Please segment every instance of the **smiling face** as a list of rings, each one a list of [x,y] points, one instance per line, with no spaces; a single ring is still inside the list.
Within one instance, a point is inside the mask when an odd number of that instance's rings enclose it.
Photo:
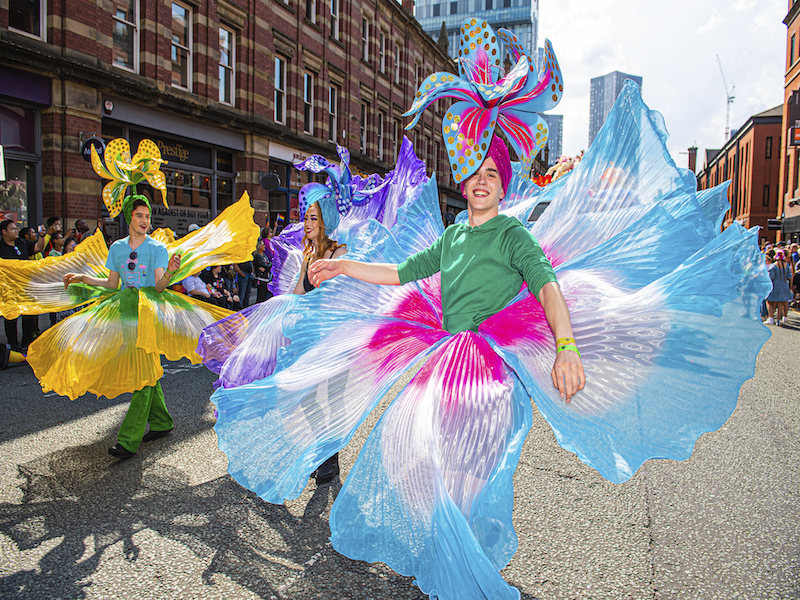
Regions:
[[[143,235],[146,235],[150,227],[150,209],[146,206],[136,206],[131,213],[131,221],[129,227],[130,231]]]
[[[307,209],[304,219],[304,225],[305,239],[315,244],[320,236],[320,228],[321,219],[319,213],[319,205],[315,203]]]
[[[505,195],[498,169],[493,159],[489,156],[479,168],[464,184],[463,194],[472,210],[482,212],[496,208]]]

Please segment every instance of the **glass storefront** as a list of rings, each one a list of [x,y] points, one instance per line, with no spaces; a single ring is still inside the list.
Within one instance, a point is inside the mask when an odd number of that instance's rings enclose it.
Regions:
[[[269,220],[273,226],[277,221],[280,227],[300,221],[298,195],[301,188],[306,184],[314,181],[324,183],[328,176],[324,173],[315,174],[309,171],[299,171],[290,163],[272,158],[269,162],[269,172],[278,176],[280,180],[280,187],[276,190],[269,192]]]
[[[12,219],[21,227],[36,225],[41,219],[37,185],[40,162],[37,145],[38,113],[36,109],[0,103],[0,143],[3,147],[5,165],[6,179],[0,182],[0,220]]]
[[[139,142],[143,139],[150,139],[158,145],[163,159],[169,162],[161,168],[166,180],[168,209],[163,205],[161,193],[146,184],[139,186],[138,192],[147,196],[153,208],[152,228],[167,227],[173,230],[177,236],[185,235],[190,224],[203,226],[235,201],[235,154],[231,151],[164,136],[158,133],[145,131],[132,127],[103,122],[103,137],[106,142],[118,137],[129,139],[132,155],[136,152]]]

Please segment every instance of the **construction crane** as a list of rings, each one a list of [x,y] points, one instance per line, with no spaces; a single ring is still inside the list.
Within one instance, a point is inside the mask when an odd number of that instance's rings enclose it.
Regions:
[[[731,86],[729,91],[721,62],[721,60],[717,54],[716,57],[722,77],[727,99],[725,133],[725,142],[727,142],[730,137],[730,115],[731,105],[735,98],[734,93],[735,89],[735,85]]]

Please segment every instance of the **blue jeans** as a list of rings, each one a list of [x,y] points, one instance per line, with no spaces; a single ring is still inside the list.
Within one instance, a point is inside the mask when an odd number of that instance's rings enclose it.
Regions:
[[[245,308],[249,306],[252,283],[252,275],[249,274],[244,277],[238,275],[238,293],[242,307]]]

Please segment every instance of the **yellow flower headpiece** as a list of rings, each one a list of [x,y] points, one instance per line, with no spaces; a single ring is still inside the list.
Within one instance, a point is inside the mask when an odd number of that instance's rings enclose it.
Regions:
[[[134,186],[133,194],[136,194],[136,185],[145,181],[162,192],[164,205],[168,208],[165,176],[160,170],[161,165],[168,163],[161,156],[159,148],[153,141],[146,139],[140,141],[137,152],[131,161],[129,142],[121,137],[110,141],[105,150],[105,166],[101,160],[95,148],[91,147],[91,162],[96,173],[102,177],[111,181],[106,184],[102,192],[102,199],[113,219],[122,211],[127,198],[133,198],[127,195],[127,187]]]

